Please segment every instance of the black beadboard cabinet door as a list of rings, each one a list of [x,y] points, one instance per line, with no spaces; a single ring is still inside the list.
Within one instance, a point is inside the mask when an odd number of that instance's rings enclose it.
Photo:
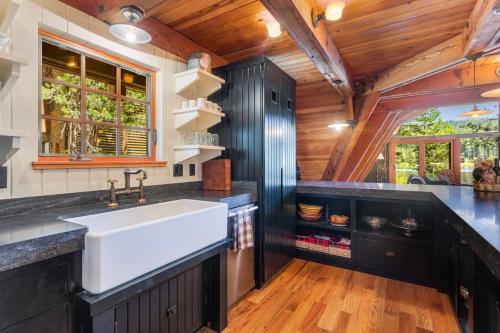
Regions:
[[[225,115],[221,123],[212,128],[210,132],[219,134],[221,145],[227,148],[222,157],[231,160],[232,180],[255,181],[259,182],[259,212],[256,224],[256,279],[258,286],[270,280],[293,258],[295,249],[293,242],[295,233],[293,219],[295,212],[295,155],[295,81],[264,56],[218,68],[213,72],[226,80],[221,90],[209,98],[220,105]]]

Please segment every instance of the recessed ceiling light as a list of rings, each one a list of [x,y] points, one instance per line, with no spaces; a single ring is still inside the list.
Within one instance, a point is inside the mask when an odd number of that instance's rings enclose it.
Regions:
[[[144,14],[143,10],[138,7],[134,6],[126,6],[121,8],[121,14],[128,19],[129,22],[124,24],[114,24],[109,27],[110,33],[117,38],[130,43],[139,44],[143,44],[148,43],[153,39],[149,33],[135,25],[137,23],[144,19]]]
[[[268,33],[269,37],[273,38],[277,38],[278,37],[281,35],[281,30],[280,23],[276,21],[272,21],[268,23],[267,22],[266,26]]]

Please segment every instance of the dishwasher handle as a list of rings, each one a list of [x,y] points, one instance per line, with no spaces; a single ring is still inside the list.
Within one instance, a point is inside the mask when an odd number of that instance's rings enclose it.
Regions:
[[[229,214],[228,212],[228,217],[231,218],[237,216],[237,213],[235,212],[230,212]],[[249,213],[250,212],[254,211],[258,209],[258,206],[254,206],[248,209]]]

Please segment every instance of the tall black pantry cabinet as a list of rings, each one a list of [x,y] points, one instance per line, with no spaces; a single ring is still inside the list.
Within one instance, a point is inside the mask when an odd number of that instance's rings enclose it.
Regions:
[[[225,115],[221,123],[209,131],[219,134],[221,145],[227,148],[222,157],[231,159],[232,180],[247,181],[257,181],[259,185],[259,212],[256,224],[256,281],[258,287],[273,278],[295,255],[294,241],[295,233],[293,220],[295,215],[296,155],[295,104],[295,81],[265,57],[258,57],[214,69],[214,74],[225,79],[226,83],[211,99],[220,105]]]

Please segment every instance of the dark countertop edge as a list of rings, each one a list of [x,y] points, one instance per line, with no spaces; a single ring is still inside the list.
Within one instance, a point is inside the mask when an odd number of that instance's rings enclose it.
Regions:
[[[361,198],[365,198],[371,194],[381,194],[381,198],[376,199],[389,199],[423,201],[428,201],[445,209],[455,217],[455,221],[458,219],[461,223],[452,223],[453,227],[470,245],[475,254],[477,255],[496,277],[500,281],[500,252],[457,213],[430,190],[426,190],[393,189],[357,188],[353,187],[335,187],[334,183],[324,186],[319,186],[312,184],[305,184],[297,183],[296,194],[308,194],[342,196],[352,196]]]
[[[15,253],[6,259],[0,258],[0,272],[6,271],[30,264],[50,259],[62,255],[79,251],[84,248],[84,236],[88,229],[82,226],[82,228],[40,237],[29,240],[18,242],[0,246],[0,250],[4,253],[6,252]]]
[[[45,260],[61,255],[82,250],[84,246],[84,236],[87,231],[87,227],[72,222],[64,222],[74,228],[70,231],[66,230],[48,235],[36,236],[27,239],[0,245],[0,272]],[[239,183],[244,183],[237,181],[235,190],[240,193],[233,194],[220,191],[205,191],[201,189],[194,190],[198,196],[191,199],[227,203],[229,209],[257,202],[257,193],[249,189],[238,188]],[[80,206],[68,207],[63,209],[55,208],[43,213],[43,215],[49,215],[45,223],[63,222],[64,218],[68,218],[77,216],[90,215],[108,212],[109,210],[102,202]],[[0,217],[6,219],[13,219],[13,223],[4,223],[0,226],[18,228],[23,225],[32,226],[37,222],[37,226],[43,226],[43,222],[39,222],[38,217],[35,222],[32,217],[38,212],[33,212],[27,215],[22,214],[13,216]],[[189,199],[189,197],[180,198],[175,195],[170,199],[154,198],[145,205],[151,205],[181,199]],[[116,210],[138,207],[135,203],[126,203],[119,206]],[[189,183],[180,183],[181,187],[189,186]],[[37,197],[22,199],[22,201],[36,199]],[[78,211],[78,207],[85,207],[83,211]],[[166,186],[172,187],[178,184],[167,184]],[[67,194],[71,197],[76,194]],[[249,184],[254,182],[244,182]],[[90,192],[81,192],[86,194]]]
[[[126,283],[100,294],[93,294],[83,291],[75,295],[76,300],[81,303],[87,310],[90,315],[93,316],[131,297],[147,290],[194,266],[227,249],[232,245],[234,239],[226,238],[180,259],[159,268]]]

